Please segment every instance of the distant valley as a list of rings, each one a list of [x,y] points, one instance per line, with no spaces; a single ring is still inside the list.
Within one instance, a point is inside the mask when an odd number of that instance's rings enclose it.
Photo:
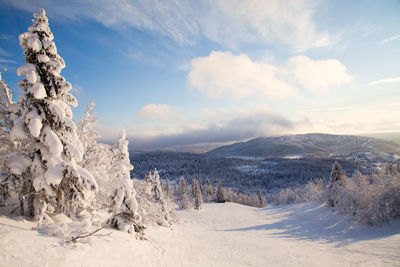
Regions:
[[[198,179],[204,183],[208,177],[214,185],[221,181],[225,186],[241,192],[251,192],[262,188],[266,193],[275,191],[281,188],[292,187],[306,183],[312,179],[319,178],[328,179],[333,162],[338,160],[348,175],[352,175],[357,170],[367,173],[381,167],[386,162],[395,162],[398,158],[400,145],[396,143],[368,137],[316,134],[299,135],[276,137],[255,138],[247,142],[241,142],[217,148],[206,153],[199,154],[184,152],[158,151],[146,152],[131,152],[130,159],[135,168],[132,172],[132,177],[143,178],[145,174],[152,170],[157,169],[163,179],[174,181],[183,176],[190,182],[192,178]]]

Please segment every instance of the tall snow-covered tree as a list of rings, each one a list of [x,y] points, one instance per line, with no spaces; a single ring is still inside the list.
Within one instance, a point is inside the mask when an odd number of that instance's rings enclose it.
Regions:
[[[112,147],[113,156],[112,161],[112,166],[109,172],[111,183],[113,187],[112,206],[113,216],[107,221],[110,225],[115,227],[120,230],[128,232],[141,232],[143,229],[141,218],[138,212],[138,203],[136,197],[136,192],[133,186],[132,180],[130,178],[130,172],[134,167],[130,164],[128,148],[128,140],[126,140],[126,134],[124,129],[121,134],[118,143]]]
[[[213,186],[212,186],[210,181],[207,177],[206,182],[206,183],[204,187],[204,198],[206,202],[210,202],[214,200],[215,197],[214,196]]]
[[[9,106],[12,102],[12,95],[11,91],[3,79],[0,72],[0,173],[0,201],[4,201],[6,199],[10,196],[10,191],[12,186],[10,183],[10,174],[9,170],[6,165],[8,157],[10,156],[10,152],[13,148],[13,145],[9,137],[10,131],[13,125],[13,122],[10,117]]]
[[[76,131],[76,126],[73,120],[71,107],[77,106],[77,101],[73,95],[69,93],[72,87],[60,73],[65,66],[65,62],[57,53],[56,45],[53,41],[54,37],[50,30],[45,11],[42,8],[40,14],[35,14],[32,26],[28,28],[28,32],[19,35],[20,44],[24,52],[26,63],[17,70],[17,75],[25,75],[24,79],[20,81],[19,85],[24,91],[17,104],[11,108],[15,116],[19,116],[11,130],[10,137],[13,142],[26,142],[30,144],[25,150],[25,155],[17,161],[12,163],[11,171],[15,175],[20,177],[24,185],[28,188],[21,197],[29,199],[29,206],[33,215],[39,220],[43,217],[45,211],[55,210],[64,213],[73,218],[79,217],[84,209],[90,204],[90,200],[97,188],[96,181],[88,171],[77,164],[82,158],[83,148]]]
[[[187,183],[184,177],[182,176],[179,181],[178,197],[177,198],[179,202],[179,206],[183,209],[186,209],[191,208],[191,203],[189,195],[189,188]]]
[[[192,194],[194,206],[194,209],[198,209],[197,210],[201,209],[202,201],[202,195],[201,190],[200,183],[197,179],[193,179],[192,182]]]
[[[13,121],[10,117],[10,113],[9,108],[10,104],[13,104],[11,91],[8,86],[3,79],[1,71],[0,72],[0,153],[4,152],[9,153],[9,151],[12,146],[12,144],[9,137],[10,131],[13,125]],[[2,156],[0,160],[3,158]]]
[[[164,196],[170,200],[174,201],[173,200],[173,192],[172,192],[168,178],[166,178],[164,183],[163,188]]]
[[[170,215],[171,210],[169,201],[165,198],[164,193],[162,189],[160,177],[158,171],[154,169],[154,173],[150,173],[145,177],[145,181],[149,183],[151,188],[150,195],[150,200],[153,204],[153,209],[157,209],[156,212],[157,222],[159,225],[163,225],[168,226],[171,220]]]
[[[84,153],[81,164],[84,165],[94,165],[93,161],[97,161],[97,159],[94,155],[98,153],[97,148],[97,139],[101,136],[96,129],[97,125],[97,119],[93,110],[95,105],[94,100],[88,104],[88,105],[85,111],[84,115],[82,119],[78,121],[77,133],[82,144]]]
[[[90,102],[85,111],[84,115],[78,122],[77,134],[82,144],[84,153],[82,159],[79,163],[81,166],[89,170],[91,174],[95,177],[99,191],[96,195],[96,204],[103,206],[107,206],[109,203],[110,195],[113,194],[113,177],[109,177],[109,172],[112,167],[113,154],[113,150],[111,146],[107,144],[99,143],[97,141],[100,136],[97,130],[97,119],[93,110],[95,105],[94,101]]]
[[[218,185],[218,186],[216,194],[216,202],[219,203],[224,203],[228,200],[226,198],[225,189],[223,187],[221,181]]]
[[[328,206],[332,207],[336,206],[340,192],[344,185],[345,174],[342,168],[338,162],[339,161],[335,161],[333,165],[332,170],[330,175],[330,179],[328,187],[328,193],[327,191],[328,197]]]
[[[175,180],[173,189],[174,199],[175,201],[178,200],[179,190],[177,186],[177,184]]]

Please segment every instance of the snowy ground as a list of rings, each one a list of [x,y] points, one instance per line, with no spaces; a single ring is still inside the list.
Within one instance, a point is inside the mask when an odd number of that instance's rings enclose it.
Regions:
[[[44,236],[31,229],[35,224],[20,217],[0,216],[0,266],[348,266],[352,265],[371,266],[400,266],[400,226],[399,222],[381,227],[358,227],[350,220],[334,214],[324,206],[310,203],[260,209],[229,203],[224,204],[205,204],[201,211],[188,210],[178,211],[180,222],[174,224],[173,230],[162,228],[151,228],[146,231],[147,241],[138,241],[127,234],[109,229],[101,230],[104,234],[112,232],[110,236],[95,240],[90,244],[67,245],[57,238]]]

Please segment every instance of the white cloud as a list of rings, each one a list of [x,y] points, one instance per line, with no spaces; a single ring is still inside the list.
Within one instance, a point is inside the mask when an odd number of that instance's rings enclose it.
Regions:
[[[290,58],[288,64],[289,70],[297,81],[306,88],[312,91],[326,91],[332,87],[339,86],[343,84],[351,82],[354,79],[347,72],[347,68],[339,61],[335,59],[315,60],[303,55]]]
[[[138,114],[140,118],[156,120],[161,120],[161,121],[174,119],[178,117],[175,113],[173,113],[170,106],[165,104],[149,104],[141,108]]]
[[[285,82],[279,79],[280,69],[272,65],[260,62],[253,62],[247,55],[243,54],[237,56],[227,52],[220,52],[212,51],[209,56],[196,58],[192,60],[192,68],[189,74],[188,79],[190,86],[199,90],[210,96],[219,97],[232,95],[236,97],[246,97],[259,95],[273,99],[296,95],[296,88]]]
[[[388,78],[377,80],[370,82],[370,85],[373,85],[385,83],[391,83],[400,82],[400,77],[396,77],[392,78]]]
[[[286,66],[277,66],[261,62],[253,62],[246,54],[234,55],[230,52],[212,51],[209,56],[192,59],[191,70],[188,76],[188,81],[190,86],[212,97],[220,97],[233,96],[238,98],[255,96],[271,99],[286,98],[284,97],[295,96],[298,94],[296,87],[293,83],[293,79],[309,90],[316,92],[326,91],[333,87],[351,82],[353,79],[347,72],[347,68],[339,61],[335,59],[315,60],[303,55],[290,58]]]
[[[278,43],[293,46],[297,50],[305,50],[309,48],[325,46],[330,44],[330,34],[318,31],[312,18],[316,5],[317,0],[250,0],[246,1],[236,0],[209,0],[199,1],[195,0],[183,1],[141,0],[110,1],[106,0],[88,0],[71,2],[28,0],[10,1],[16,7],[27,10],[37,12],[40,7],[47,8],[49,16],[59,19],[65,18],[77,20],[84,18],[91,18],[106,26],[119,30],[129,28],[134,28],[142,30],[149,30],[167,37],[181,44],[193,44],[202,36],[230,48],[236,47],[242,44],[251,43],[264,44]]]
[[[400,39],[400,35],[396,35],[398,36],[393,36],[385,39],[380,42],[385,43],[395,40],[399,40]]]

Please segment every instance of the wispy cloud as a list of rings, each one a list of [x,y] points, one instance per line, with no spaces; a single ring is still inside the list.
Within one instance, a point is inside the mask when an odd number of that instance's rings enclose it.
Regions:
[[[19,1],[11,1],[11,4],[18,8],[33,12],[38,12],[40,8],[45,8],[49,16],[57,20],[63,20],[66,18],[74,20],[92,19],[110,28],[121,31],[131,28],[142,30],[148,30],[169,38],[180,44],[193,44],[194,36],[198,36],[199,32],[198,25],[192,18],[191,9],[187,2],[181,1],[141,0],[110,1],[106,0],[88,0],[68,2],[31,0],[23,0]]]
[[[14,36],[9,34],[3,33],[0,34],[0,38],[1,40],[5,40],[7,41],[12,39],[15,38]]]
[[[7,57],[12,55],[4,49],[0,47],[0,56]]]
[[[370,82],[370,85],[373,85],[385,83],[391,83],[400,82],[400,77],[396,77],[392,78],[388,78],[377,80]]]
[[[13,64],[17,64],[17,62],[13,60],[2,58],[0,58],[0,63],[6,63]]]
[[[120,30],[132,28],[143,30],[148,30],[169,38],[180,44],[193,44],[203,37],[230,48],[237,47],[243,44],[254,43],[260,44],[277,43],[291,46],[298,50],[303,50],[330,45],[330,36],[328,32],[318,30],[313,20],[313,14],[316,6],[315,1],[300,0],[296,1],[274,0],[265,1],[261,0],[239,1],[210,0],[198,1],[193,0],[185,1],[139,0],[112,1],[102,0],[94,1],[90,0],[76,1],[65,3],[57,1],[21,0],[9,2],[14,6],[31,12],[43,7],[47,9],[49,16],[56,19],[65,18],[76,20],[90,18],[108,27]]]
[[[393,36],[385,39],[380,42],[385,43],[396,40],[400,40],[400,35],[396,35],[398,36]]]
[[[266,1],[260,0],[242,1],[238,0],[230,1],[211,1],[200,1],[205,3],[197,17],[202,31],[207,38],[230,48],[234,48],[244,43],[257,43],[261,44],[272,43],[278,43],[292,46],[297,50],[303,51],[312,48],[325,46],[330,44],[330,38],[329,33],[322,31],[318,31],[312,17],[316,6],[316,1],[296,1],[274,0]]]

